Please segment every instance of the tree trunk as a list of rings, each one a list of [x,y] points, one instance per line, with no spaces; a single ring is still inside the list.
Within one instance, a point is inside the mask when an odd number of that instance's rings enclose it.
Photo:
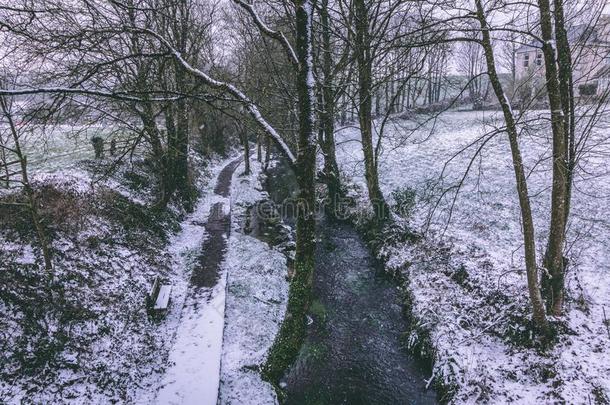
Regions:
[[[391,113],[390,109],[391,109],[390,103],[391,95],[390,83],[390,79],[386,76],[384,88],[384,98],[385,96],[384,103],[384,110],[389,113]],[[375,117],[379,117],[381,115],[381,111],[376,111]]]
[[[535,233],[527,184],[527,179],[524,168],[518,140],[518,134],[512,110],[504,91],[496,70],[495,58],[485,14],[481,0],[476,0],[477,14],[482,32],[482,44],[484,49],[489,78],[495,93],[501,105],[506,125],[512,156],[517,189],[520,204],[523,227],[523,232],[527,281],[533,315],[534,324],[544,332],[548,331],[548,323],[546,317],[545,309],[538,283],[538,277],[535,240]]]
[[[564,117],[564,126],[566,150],[567,174],[567,189],[565,215],[565,221],[567,225],[571,204],[572,184],[576,162],[575,129],[575,116],[573,78],[571,50],[565,25],[565,18],[564,13],[563,0],[554,0],[555,32],[557,47],[559,79],[560,88]]]
[[[167,150],[164,169],[166,170],[165,192],[164,196],[165,200],[163,204],[167,204],[177,189],[177,182],[175,177],[176,171],[177,150],[178,138],[174,117],[174,110],[172,105],[168,105],[164,110],[164,114],[167,140],[166,139]]]
[[[324,158],[324,175],[329,197],[329,206],[327,212],[334,218],[340,209],[339,205],[342,197],[339,170],[336,158],[334,131],[334,125],[336,97],[332,73],[333,63],[331,43],[330,20],[327,6],[329,0],[322,0],[320,11],[320,16],[322,28],[322,36],[323,70],[324,74],[322,94],[322,111],[320,115],[320,125],[323,131],[323,136],[321,142],[321,147]]]
[[[348,99],[346,92],[347,94],[347,89],[346,89],[341,96],[341,125],[345,125],[347,121]]]
[[[250,165],[250,146],[248,136],[246,132],[242,131],[241,137],[243,145],[244,151],[244,163],[245,169],[244,174],[248,176],[251,172]]]
[[[264,171],[267,171],[270,162],[271,154],[271,146],[272,148],[271,140],[269,136],[266,136],[265,143],[265,156],[264,167]]]
[[[183,98],[179,98],[174,104],[173,116],[174,126],[174,136],[171,149],[168,154],[172,157],[172,163],[171,168],[176,191],[187,210],[192,209],[193,198],[189,176],[188,169],[189,127],[189,121],[187,101]],[[177,20],[172,21],[176,48],[184,57],[187,57],[190,13],[189,4],[185,1],[179,1],[176,5]],[[185,67],[178,61],[174,59],[174,78],[176,91],[180,94],[188,93]]]
[[[567,162],[568,150],[566,140],[570,137],[566,132],[566,124],[562,99],[562,93],[558,73],[553,33],[553,24],[549,0],[539,0],[540,24],[543,42],[542,49],[544,56],[548,99],[551,112],[551,122],[553,138],[553,178],[551,204],[551,219],[549,237],[544,260],[544,265],[549,274],[543,274],[543,291],[549,310],[556,316],[561,315],[563,305],[564,289],[564,251],[568,196],[568,166]]]
[[[355,41],[355,49],[358,68],[359,107],[358,112],[365,166],[365,175],[369,197],[374,212],[376,223],[381,224],[390,217],[389,208],[380,189],[378,177],[378,168],[374,152],[372,126],[372,63],[369,20],[368,11],[365,0],[354,0],[356,32]]]
[[[259,132],[257,135],[257,160],[260,164],[262,161],[262,136]]]
[[[176,187],[183,202],[189,206],[192,204],[191,198],[189,177],[188,176],[188,160],[189,128],[188,116],[186,100],[180,98],[176,103],[176,110],[175,123],[176,121],[175,133],[176,137],[174,146],[175,150],[174,171],[174,179],[176,183]],[[176,64],[176,78],[177,88],[179,92],[186,92],[185,75],[184,69],[180,65]]]
[[[150,103],[143,103],[142,110],[138,110],[139,115],[142,122],[144,135],[151,146],[152,153],[154,161],[155,169],[159,184],[158,196],[158,200],[155,204],[155,208],[164,208],[169,200],[170,196],[168,196],[170,187],[167,183],[171,181],[171,173],[166,169],[167,157],[161,141],[161,135],[154,118],[154,114]]]
[[[381,93],[379,89],[374,96],[375,101],[374,103],[375,107],[374,112],[375,110],[375,115],[376,117],[380,116],[381,112]]]
[[[310,302],[314,268],[315,238],[315,184],[316,150],[313,116],[315,110],[314,83],[312,61],[312,24],[313,4],[311,0],[295,0],[296,12],[296,48],[299,64],[299,71],[297,77],[297,88],[299,108],[299,124],[298,151],[295,169],[299,190],[299,195],[297,203],[296,250],[294,266],[294,274],[290,284],[288,303],[285,317],[263,370],[267,378],[274,382],[278,381],[286,369],[296,359],[306,333],[306,316]]]

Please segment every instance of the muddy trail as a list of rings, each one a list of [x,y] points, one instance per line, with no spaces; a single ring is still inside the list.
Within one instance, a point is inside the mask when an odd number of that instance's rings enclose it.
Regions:
[[[396,282],[389,277],[374,258],[356,230],[349,224],[331,222],[324,218],[319,219],[317,229],[316,265],[314,279],[313,299],[310,311],[310,323],[305,341],[295,365],[289,370],[283,381],[287,395],[286,404],[437,404],[435,392],[426,390],[424,378],[428,377],[422,365],[408,353],[405,347],[406,320],[403,314],[402,297]],[[288,167],[280,165],[270,172],[267,185],[271,196],[278,205],[294,191],[294,176],[287,174]]]
[[[201,253],[198,257],[196,265],[193,269],[190,281],[191,285],[196,288],[205,287],[213,287],[217,282],[220,276],[221,264],[225,256],[227,247],[227,240],[230,235],[231,224],[230,207],[223,202],[217,202],[212,207],[207,221],[204,225],[208,236],[203,243]],[[242,160],[241,158],[232,162],[223,168],[218,177],[214,192],[222,197],[227,198],[230,193],[232,175]]]

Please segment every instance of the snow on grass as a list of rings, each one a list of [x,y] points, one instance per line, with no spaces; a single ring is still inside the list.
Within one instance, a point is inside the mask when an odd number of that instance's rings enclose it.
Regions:
[[[91,140],[94,136],[101,137],[106,141],[105,147],[108,151],[110,139],[115,139],[119,141],[126,139],[129,130],[112,125],[98,123],[86,125],[80,124],[76,125],[63,124],[52,126],[46,126],[30,124],[19,128],[20,134],[20,145],[28,160],[28,166],[31,172],[45,172],[62,171],[66,168],[82,160],[94,158],[94,151]],[[0,125],[0,133],[6,133],[9,128]]]
[[[414,247],[408,244],[387,242],[381,252],[390,269],[404,271],[408,276],[414,314],[422,331],[429,332],[432,346],[437,349],[435,374],[456,389],[456,402],[487,400],[495,403],[513,401],[524,403],[559,401],[571,403],[595,402],[610,396],[610,341],[602,312],[610,313],[610,222],[608,218],[610,203],[610,163],[607,158],[610,149],[603,124],[592,137],[598,143],[595,152],[580,163],[588,170],[576,177],[572,216],[569,227],[570,266],[567,281],[568,291],[567,314],[562,320],[568,325],[551,353],[541,353],[520,341],[527,341],[524,325],[529,314],[524,266],[519,210],[509,146],[505,134],[500,133],[487,143],[458,195],[451,213],[453,194],[442,200],[431,219],[428,215],[442,191],[460,180],[475,148],[455,157],[456,153],[478,138],[502,125],[496,112],[449,112],[411,132],[419,124],[399,119],[387,131],[379,166],[381,187],[387,197],[396,189],[413,188],[417,193],[417,208],[409,224],[421,231],[430,222],[428,240]],[[551,149],[548,126],[540,125],[527,133],[523,133],[520,140],[526,166],[530,172],[529,179],[540,262],[548,229],[551,169],[549,156]],[[337,154],[341,169],[366,191],[358,129],[346,128],[337,133]]]
[[[145,163],[136,157],[133,165],[124,163],[112,177],[97,181],[97,169],[103,170],[110,162],[102,161],[77,163],[68,169],[51,173],[37,172],[33,177],[34,189],[39,192],[42,212],[52,229],[56,284],[48,288],[40,266],[42,259],[24,209],[18,206],[2,206],[0,240],[0,344],[3,350],[3,364],[0,370],[0,403],[151,403],[167,366],[168,355],[181,314],[189,271],[188,266],[205,235],[203,221],[214,199],[206,199],[214,184],[209,184],[210,174],[216,174],[225,162],[212,162],[209,173],[202,169],[204,162],[193,156],[194,170],[202,198],[194,214],[186,215],[174,205],[165,212],[156,212],[148,208],[154,200],[154,178]],[[155,276],[159,276],[174,285],[168,315],[162,320],[149,318],[145,305],[145,297]],[[182,231],[172,236],[181,227]]]
[[[34,188],[40,195],[42,211],[53,233],[55,285],[49,287],[40,266],[41,260],[39,248],[35,247],[27,262],[12,260],[10,252],[0,252],[0,260],[2,329],[9,324],[11,333],[2,335],[4,363],[0,375],[0,397],[7,402],[61,403],[76,398],[81,402],[100,403],[132,400],[138,388],[149,390],[150,377],[162,364],[163,348],[168,342],[164,328],[150,322],[145,310],[144,301],[149,281],[155,274],[167,274],[168,256],[164,254],[161,229],[171,229],[172,217],[155,217],[144,212],[141,206],[123,197],[106,185],[100,183],[96,194],[90,189],[88,171],[74,169],[68,176],[35,177]],[[29,247],[34,236],[28,229],[26,212],[15,218],[8,214],[4,219],[0,241]],[[156,229],[145,229],[134,221],[131,215],[143,215],[139,220],[157,221]]]
[[[285,256],[265,243],[242,232],[240,223],[245,219],[247,208],[267,197],[260,184],[261,167],[258,162],[252,161],[252,174],[245,176],[239,176],[239,167],[233,178],[232,209],[232,229],[226,263],[228,277],[227,284],[227,293],[219,404],[277,404],[276,395],[271,385],[263,381],[255,368],[262,364],[283,319],[288,296],[287,267]]]

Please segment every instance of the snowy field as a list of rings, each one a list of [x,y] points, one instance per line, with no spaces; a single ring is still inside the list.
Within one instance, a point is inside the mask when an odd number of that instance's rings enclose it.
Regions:
[[[240,233],[240,223],[248,207],[267,196],[260,183],[261,165],[252,161],[252,175],[243,176],[243,162],[233,176],[234,197],[226,206],[234,212],[231,235],[222,279],[217,288],[228,291],[225,342],[222,353],[218,347],[217,359],[200,359],[212,349],[200,350],[196,339],[216,329],[222,339],[225,298],[210,310],[219,310],[221,328],[209,328],[208,319],[191,318],[184,310],[191,270],[199,258],[201,247],[207,235],[203,225],[215,203],[224,199],[214,193],[213,188],[220,170],[236,157],[212,163],[210,170],[198,174],[198,185],[201,195],[193,213],[180,218],[180,232],[172,236],[177,217],[161,225],[163,237],[151,240],[151,235],[139,235],[145,247],[128,245],[123,240],[133,238],[130,232],[117,230],[113,220],[88,211],[77,213],[81,226],[74,236],[60,228],[54,247],[66,253],[56,263],[59,279],[77,274],[87,280],[97,269],[96,291],[75,282],[69,289],[82,306],[95,312],[97,320],[89,321],[86,333],[76,330],[72,323],[82,328],[78,321],[70,323],[70,339],[82,341],[78,350],[57,350],[58,373],[38,370],[30,377],[19,373],[18,352],[9,351],[11,362],[1,373],[0,397],[10,402],[28,399],[45,402],[68,401],[72,398],[97,403],[117,402],[162,403],[171,396],[175,370],[188,369],[190,363],[215,363],[202,367],[198,364],[182,380],[191,382],[191,388],[179,390],[185,402],[203,400],[202,393],[216,397],[219,379],[222,378],[222,403],[276,403],[275,392],[269,384],[262,381],[258,372],[243,367],[262,363],[281,321],[287,300],[286,257],[254,237]],[[37,187],[52,187],[79,201],[89,199],[96,201],[100,194],[115,193],[125,199],[127,205],[146,206],[154,202],[148,188],[153,185],[151,176],[137,168],[133,172],[146,182],[145,189],[133,190],[124,173],[132,170],[127,163],[116,174],[99,182],[89,169],[99,164],[110,165],[110,159],[88,164],[82,162],[95,157],[90,138],[101,135],[106,141],[106,150],[112,137],[121,139],[121,133],[101,126],[74,127],[57,126],[48,130],[33,130],[23,135],[21,145],[27,158],[30,177]],[[170,309],[163,321],[149,322],[143,306],[143,299],[154,274],[160,274],[173,285]],[[38,252],[14,234],[0,234],[0,246],[10,263],[28,265],[40,260]],[[0,343],[18,342],[27,335],[17,319],[21,316],[18,310],[1,323],[15,331]],[[71,368],[71,358],[90,359],[91,366]],[[92,239],[105,241],[96,250],[79,242]],[[100,303],[100,296],[110,291],[114,300]],[[38,386],[36,381],[50,380],[49,388]],[[178,331],[190,326],[191,330],[183,337]],[[0,312],[10,311],[0,300]],[[198,377],[209,382],[203,385],[194,382]],[[199,158],[194,156],[196,166],[203,166]],[[91,299],[80,297],[86,291]],[[49,319],[50,327],[58,320]],[[108,337],[104,329],[113,330]]]
[[[23,128],[20,140],[22,149],[28,160],[28,167],[31,173],[43,171],[48,172],[60,170],[78,161],[95,158],[91,138],[98,136],[106,140],[105,149],[108,156],[109,140],[114,138],[118,141],[125,138],[125,132],[119,128],[96,124],[94,125],[56,125],[52,127],[45,128],[32,125]],[[3,138],[7,140],[7,145],[12,146],[13,142],[9,139],[8,128],[0,126],[0,132]]]
[[[475,160],[452,208],[453,192],[441,200],[433,216],[429,215],[441,192],[461,179],[476,147],[454,154],[499,125],[497,113],[449,112],[430,122],[395,121],[387,126],[380,161],[381,188],[389,199],[393,190],[409,187],[417,192],[417,207],[409,222],[420,231],[429,223],[428,239],[415,245],[388,241],[382,251],[389,269],[404,271],[409,280],[409,289],[418,326],[411,335],[411,343],[427,337],[436,350],[433,380],[440,380],[453,391],[455,402],[528,403],[601,403],[610,396],[610,337],[605,317],[610,315],[610,179],[609,144],[603,141],[607,128],[597,129],[595,154],[588,155],[576,180],[569,240],[568,298],[564,329],[557,345],[546,354],[529,345],[525,325],[528,309],[518,206],[509,147],[505,133],[490,139]],[[22,313],[0,303],[1,328],[12,332],[3,339],[8,362],[0,380],[0,397],[11,403],[27,398],[39,402],[65,402],[77,397],[92,403],[153,401],[162,382],[185,299],[190,269],[206,236],[203,224],[213,202],[213,180],[229,160],[216,162],[199,177],[200,202],[191,216],[175,212],[152,230],[132,223],[134,211],[148,221],[155,220],[143,208],[152,202],[150,191],[136,191],[121,173],[92,187],[91,173],[78,165],[65,169],[80,159],[92,157],[91,132],[79,132],[77,137],[66,127],[42,143],[29,138],[27,148],[36,187],[45,185],[60,191],[75,207],[56,230],[55,248],[60,252],[57,273],[66,286],[67,301],[47,315],[45,331],[54,341],[53,367],[26,372],[27,356],[35,357],[31,347],[22,350],[23,339],[34,332],[22,329]],[[253,368],[262,363],[280,323],[287,299],[286,260],[281,253],[239,230],[246,208],[266,196],[259,181],[260,165],[253,161],[253,175],[241,177],[242,165],[233,176],[232,229],[226,261],[227,293],[220,380],[220,403],[276,403],[275,393]],[[521,138],[529,179],[540,259],[548,229],[550,161],[549,131],[539,128]],[[342,172],[365,190],[358,128],[346,127],[337,132],[337,153]],[[175,286],[169,315],[159,323],[150,322],[141,303],[153,276],[160,272]],[[16,272],[10,263],[32,267],[39,254],[17,233],[1,233],[0,269]],[[64,306],[78,311],[66,330],[59,327]],[[23,292],[26,299],[44,300],[44,289]],[[123,212],[108,211],[109,197],[120,200]],[[135,177],[151,181],[149,172],[134,168]],[[64,332],[75,344],[61,347]],[[36,160],[47,149],[52,159]],[[125,231],[125,221],[134,229]],[[182,232],[173,232],[179,224]],[[27,271],[19,276],[31,277]]]
[[[496,112],[448,112],[429,122],[397,121],[387,125],[380,160],[380,178],[382,189],[389,199],[393,190],[409,187],[417,191],[417,207],[410,224],[422,231],[429,222],[429,244],[415,247],[401,243],[386,246],[383,252],[390,268],[404,270],[409,277],[415,314],[437,350],[434,376],[452,387],[461,401],[487,400],[505,402],[566,401],[570,403],[594,403],[610,396],[610,336],[604,321],[604,309],[610,317],[610,165],[608,160],[609,144],[601,138],[609,131],[600,126],[592,141],[597,143],[595,151],[580,163],[588,171],[577,174],[569,234],[568,300],[565,321],[568,329],[552,352],[542,355],[535,350],[517,346],[509,337],[519,335],[515,322],[519,315],[522,323],[528,311],[519,209],[507,136],[501,133],[489,140],[475,159],[451,210],[454,193],[448,193],[431,217],[430,211],[443,191],[459,182],[480,143],[455,156],[460,150],[502,124]],[[529,184],[535,219],[539,262],[545,245],[550,203],[550,153],[549,130],[536,128],[521,137],[522,150],[529,174]],[[346,127],[337,132],[337,153],[341,170],[365,190],[358,128]]]

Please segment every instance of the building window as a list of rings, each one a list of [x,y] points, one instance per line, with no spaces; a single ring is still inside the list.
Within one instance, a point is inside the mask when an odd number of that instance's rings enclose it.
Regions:
[[[529,54],[525,54],[524,57],[524,61],[523,65],[526,69],[529,65]]]
[[[595,96],[597,93],[598,87],[598,83],[596,82],[592,82],[588,83],[579,85],[579,91],[581,96]]]
[[[538,66],[542,66],[543,57],[542,53],[538,53],[536,57],[536,65]]]

